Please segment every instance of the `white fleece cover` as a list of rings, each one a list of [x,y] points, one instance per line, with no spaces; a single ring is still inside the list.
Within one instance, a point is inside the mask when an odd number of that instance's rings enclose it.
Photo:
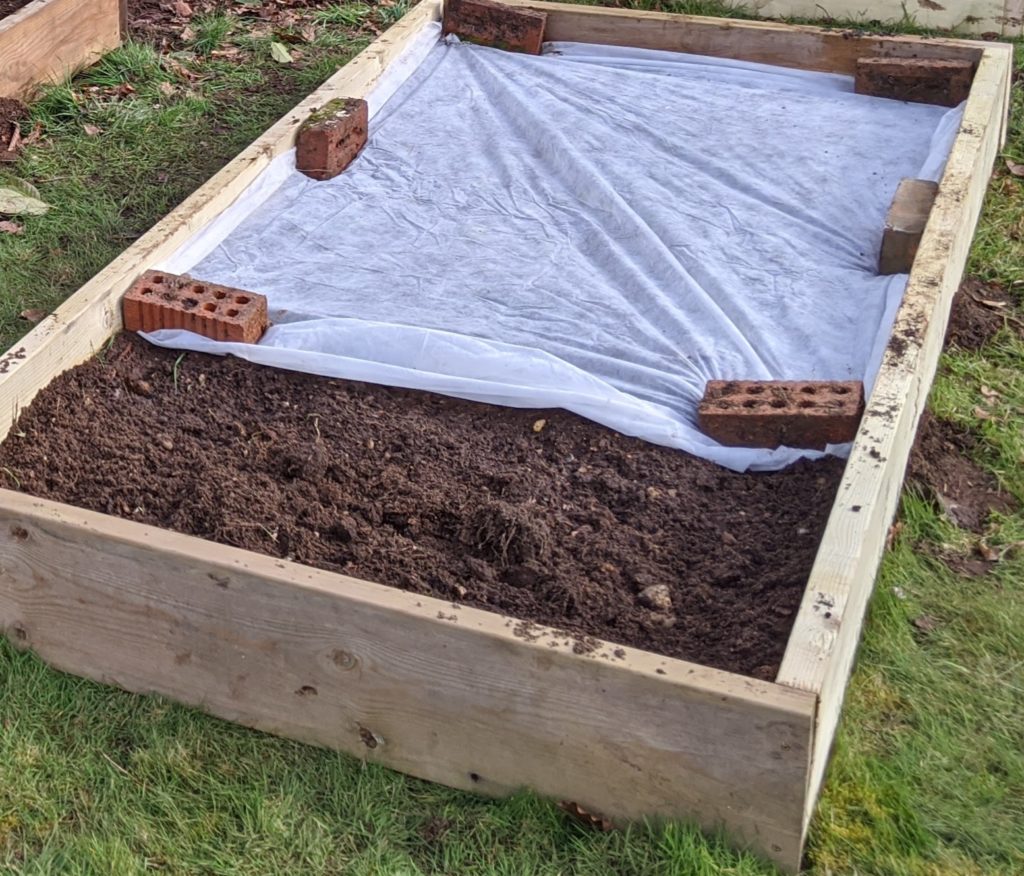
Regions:
[[[294,155],[281,156],[225,216],[164,263],[162,269],[267,294],[274,325],[257,346],[214,342],[184,331],[160,331],[148,337],[163,346],[244,357],[258,363],[323,375],[433,391],[484,402],[528,408],[563,407],[628,435],[684,450],[736,470],[778,469],[814,451],[724,448],[696,429],[696,407],[710,378],[863,380],[870,390],[907,277],[875,275],[884,216],[901,177],[939,179],[961,112],[856,95],[847,77],[666,52],[565,43],[547,44],[544,56],[533,57],[443,40],[432,30],[407,52],[394,76],[372,100],[369,144],[348,170],[329,182],[315,182],[294,171]]]

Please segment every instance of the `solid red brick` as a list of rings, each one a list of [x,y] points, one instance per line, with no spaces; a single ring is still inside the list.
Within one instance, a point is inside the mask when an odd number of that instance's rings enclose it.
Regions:
[[[443,19],[443,32],[454,34],[463,40],[495,48],[532,54],[540,54],[543,41],[547,15],[541,12],[509,6],[492,0],[446,0]]]
[[[131,331],[148,332],[163,329],[184,329],[218,341],[257,343],[269,324],[266,296],[242,290],[157,271],[146,271],[123,297],[122,306],[124,329]]]
[[[365,100],[350,98],[341,98],[330,101],[312,113],[299,129],[296,144],[296,165],[298,170],[311,178],[321,181],[330,179],[343,172],[357,156],[367,142],[368,126],[368,106]]]
[[[784,446],[806,449],[824,449],[827,444],[838,444],[853,441],[864,409],[864,389],[861,381],[834,382],[826,381],[737,381],[714,380],[708,382],[698,412],[698,422],[702,431],[723,445],[765,448]]]
[[[939,59],[869,58],[857,58],[855,77],[855,93],[905,101],[934,104],[951,107],[958,105],[968,97],[973,79],[974,65],[971,61]]]

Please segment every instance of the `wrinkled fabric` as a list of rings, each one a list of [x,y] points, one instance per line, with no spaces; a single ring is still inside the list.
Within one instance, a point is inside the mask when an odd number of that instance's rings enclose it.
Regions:
[[[218,343],[183,332],[154,332],[149,339],[167,346],[237,355],[267,365],[437,392],[506,406],[566,408],[626,434],[687,451],[737,470],[780,468],[814,451],[724,448],[696,429],[696,408],[708,379],[863,379],[870,390],[907,277],[875,275],[886,211],[901,177],[939,178],[961,111],[855,95],[850,78],[665,52],[561,43],[548,44],[542,57],[515,54],[449,40],[436,43],[372,119],[369,144],[343,175],[317,183],[294,171],[294,156],[283,157],[236,205],[232,229],[183,249],[165,268],[267,295],[275,324],[258,346]]]

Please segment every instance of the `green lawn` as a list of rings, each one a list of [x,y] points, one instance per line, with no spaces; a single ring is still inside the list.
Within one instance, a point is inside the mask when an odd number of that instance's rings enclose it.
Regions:
[[[602,834],[576,827],[551,805],[526,796],[496,803],[425,783],[340,755],[245,730],[157,699],[133,696],[55,672],[0,639],[0,872],[35,874],[240,873],[449,874],[771,874],[773,869],[683,826]],[[1024,551],[1024,513],[995,518],[983,540],[1006,555],[991,574],[978,578],[959,578],[937,556],[976,551],[979,536],[956,529],[919,493],[908,489],[901,504],[902,529],[884,560],[829,777],[809,842],[808,865],[815,874],[1024,874]],[[51,90],[32,107],[46,134],[7,174],[33,182],[53,209],[44,217],[24,220],[23,235],[0,235],[0,342],[6,348],[31,327],[19,314],[30,308],[51,309],[398,15],[399,5],[330,5],[299,20],[292,29],[294,62],[282,65],[271,56],[271,34],[234,14],[207,16],[196,23],[190,45],[168,57],[138,42],[129,44],[71,83]],[[935,413],[978,431],[977,460],[1024,501],[1024,342],[1008,327],[980,352],[947,351],[930,403]],[[1024,275],[1024,182],[1007,173],[1000,162],[971,259],[971,272],[1007,286]],[[1018,87],[1007,157],[1024,163],[1024,108]],[[709,0],[636,6],[702,13],[721,11]],[[925,615],[935,620],[923,631],[911,622]],[[978,405],[994,413],[980,420]]]

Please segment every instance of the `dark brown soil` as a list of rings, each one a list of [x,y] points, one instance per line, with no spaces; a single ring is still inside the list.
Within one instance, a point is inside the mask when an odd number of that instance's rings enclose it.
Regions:
[[[24,104],[13,98],[0,96],[0,163],[6,163],[16,160],[19,148],[20,137],[20,121],[28,117],[28,109]]]
[[[32,0],[0,0],[0,20],[27,5]]]
[[[973,351],[979,350],[993,338],[1008,322],[1019,332],[1022,324],[1012,298],[1005,290],[998,286],[984,283],[976,278],[966,278],[954,298],[946,339],[947,345],[954,345],[964,350]]]
[[[936,501],[953,523],[965,529],[980,533],[984,530],[991,512],[1011,513],[1019,506],[1014,497],[1000,490],[996,477],[974,463],[969,457],[978,445],[978,438],[970,432],[950,422],[938,419],[926,411],[920,425],[908,470],[909,479],[918,483]]]
[[[568,630],[585,646],[589,635],[764,678],[775,676],[844,464],[838,459],[799,464],[782,473],[739,475],[679,452],[627,438],[565,412],[490,407],[431,395],[272,370],[234,360],[187,354],[174,369],[179,354],[155,348],[132,336],[121,336],[104,355],[62,375],[39,394],[0,449],[0,480],[29,493]],[[658,609],[658,591],[639,594],[654,585],[667,585],[668,606]]]

